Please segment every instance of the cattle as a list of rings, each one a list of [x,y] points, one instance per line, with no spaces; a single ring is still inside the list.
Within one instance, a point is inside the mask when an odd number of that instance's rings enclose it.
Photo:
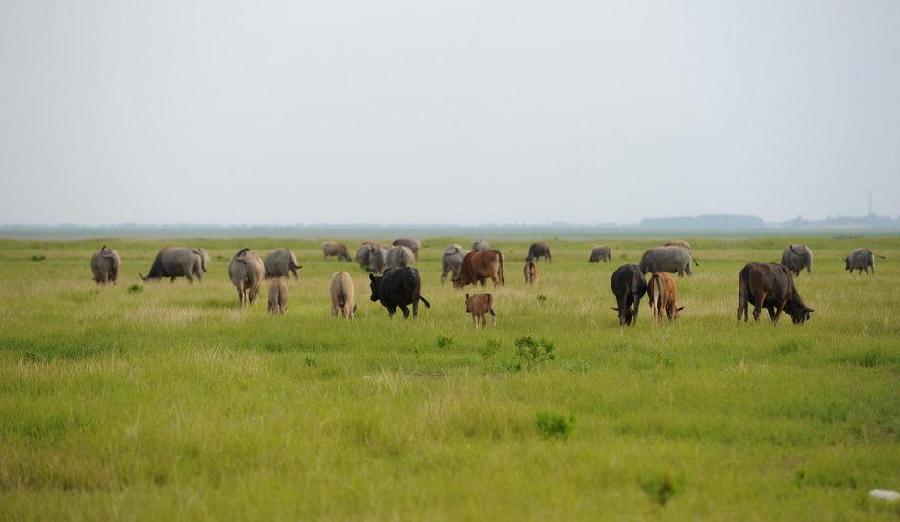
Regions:
[[[116,283],[121,261],[120,257],[116,250],[109,249],[105,244],[100,250],[93,255],[90,263],[93,274],[93,279],[97,284]]]
[[[533,284],[537,277],[538,273],[536,264],[532,261],[526,261],[524,265],[523,272],[526,284]]]
[[[430,304],[421,294],[421,285],[418,271],[412,267],[404,267],[400,268],[388,268],[382,276],[369,275],[370,281],[371,301],[376,302],[380,301],[383,306],[388,310],[389,316],[393,317],[398,306],[406,319],[409,315],[408,305],[412,305],[413,318],[417,316],[419,300],[430,309]]]
[[[347,248],[341,243],[331,240],[322,243],[321,247],[325,258],[335,257],[340,261],[351,261]]]
[[[402,246],[395,246],[387,252],[386,261],[386,266],[389,268],[396,268],[408,266],[414,262],[415,258],[414,252],[410,248],[400,245]]]
[[[617,307],[611,309],[617,312],[620,326],[633,325],[637,319],[640,301],[648,290],[643,274],[638,265],[626,264],[615,270],[611,276],[611,289],[616,299]]]
[[[265,276],[265,268],[262,259],[254,252],[245,248],[235,254],[229,265],[229,275],[230,279],[236,288],[239,296],[239,303],[241,307],[255,303],[261,283]]]
[[[448,273],[452,274],[451,279],[458,277],[460,269],[461,269],[464,257],[467,252],[463,250],[461,246],[457,244],[452,244],[444,252],[442,258],[442,263],[441,284],[444,284]]]
[[[354,257],[354,261],[358,263],[362,269],[368,269],[370,259],[372,254],[379,246],[370,244],[364,242],[357,250]]]
[[[851,273],[855,270],[859,270],[860,275],[864,270],[868,275],[870,267],[874,275],[875,271],[875,257],[885,259],[884,256],[876,254],[870,250],[866,249],[856,249],[848,256],[844,258],[845,264],[845,271],[850,271]]]
[[[665,242],[663,246],[676,246],[684,248],[688,250],[692,250],[691,245],[687,241],[681,240],[672,240]]]
[[[458,276],[453,279],[454,287],[459,289],[469,284],[475,284],[480,283],[483,287],[488,277],[493,281],[495,286],[504,284],[503,256],[501,252],[496,250],[486,250],[484,251],[471,251],[464,256],[463,263]]]
[[[279,277],[270,279],[267,307],[269,314],[278,315],[284,314],[287,310],[287,287],[283,280]]]
[[[481,238],[472,243],[472,250],[476,251],[480,251],[487,250],[491,249],[491,245],[489,241]]]
[[[530,245],[526,259],[526,261],[537,261],[541,258],[543,258],[549,262],[552,262],[550,248],[547,242],[537,242]]]
[[[807,246],[791,244],[786,247],[783,252],[781,263],[789,268],[795,276],[799,276],[802,270],[806,269],[810,274],[813,261],[813,252]]]
[[[392,246],[404,246],[410,249],[414,255],[414,259],[418,261],[418,254],[422,244],[420,240],[412,238],[398,238],[392,242]]]
[[[657,321],[661,323],[664,313],[670,321],[677,319],[684,307],[677,307],[677,289],[674,277],[668,273],[662,272],[652,273],[647,286],[647,293],[651,314],[657,318]]]
[[[338,272],[333,274],[330,290],[332,305],[332,315],[336,317],[339,316],[349,319],[353,318],[356,312],[356,304],[355,287],[352,279],[347,272]]]
[[[692,275],[691,266],[692,261],[699,266],[699,264],[694,258],[690,251],[680,246],[666,246],[649,249],[645,251],[638,265],[642,273],[663,272],[676,273],[680,276],[687,275]]]
[[[493,327],[496,323],[496,314],[493,308],[493,299],[491,293],[482,293],[480,294],[466,294],[466,312],[471,314],[476,328],[483,327],[485,315],[490,313]]]
[[[280,277],[286,277],[291,273],[295,280],[299,278],[297,270],[303,267],[297,263],[295,254],[287,248],[272,250],[266,257],[264,261],[265,273],[265,278]]]
[[[591,263],[597,263],[601,261],[606,262],[611,261],[612,253],[610,247],[603,245],[593,248],[590,254],[589,261]]]
[[[795,287],[792,274],[789,268],[781,264],[752,262],[746,264],[739,273],[739,302],[737,312],[737,319],[748,320],[748,303],[752,303],[754,307],[753,315],[754,321],[758,321],[761,311],[764,307],[768,312],[773,324],[777,322],[783,312],[787,312],[795,324],[801,324],[810,319],[810,314],[815,311],[805,304]]]
[[[156,280],[168,277],[173,283],[176,277],[184,277],[193,284],[193,277],[202,280],[202,274],[207,271],[208,253],[203,249],[194,249],[183,247],[164,248],[158,252],[147,276],[139,275],[143,281]]]

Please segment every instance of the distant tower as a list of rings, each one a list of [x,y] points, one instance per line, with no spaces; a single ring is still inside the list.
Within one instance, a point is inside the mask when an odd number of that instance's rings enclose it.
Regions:
[[[870,217],[874,215],[873,210],[872,194],[871,189],[869,193],[868,212],[868,216],[870,216]]]

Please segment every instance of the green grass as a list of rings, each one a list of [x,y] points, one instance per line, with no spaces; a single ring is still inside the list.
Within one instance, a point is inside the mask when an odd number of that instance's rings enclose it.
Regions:
[[[900,507],[867,499],[870,488],[900,489],[900,238],[815,238],[691,239],[701,264],[692,278],[677,279],[683,313],[677,324],[652,325],[645,302],[635,328],[619,329],[609,286],[610,271],[659,241],[611,239],[613,263],[587,264],[590,247],[601,242],[551,241],[554,263],[540,263],[536,285],[525,287],[521,271],[528,242],[495,240],[507,259],[507,286],[494,291],[497,326],[474,330],[461,293],[439,283],[441,250],[450,242],[471,243],[465,238],[428,239],[418,264],[432,309],[421,308],[418,320],[389,319],[382,306],[370,302],[366,275],[353,264],[322,260],[317,241],[260,239],[149,241],[102,239],[87,241],[0,241],[0,520],[201,519],[451,520],[538,519],[897,520]],[[737,273],[747,260],[775,261],[788,241],[808,243],[815,252],[814,273],[800,275],[796,285],[815,313],[806,326],[736,323]],[[278,318],[266,314],[264,301],[242,311],[227,276],[227,259],[245,245],[263,253],[280,245],[294,249],[303,267],[299,281],[289,280],[288,313]],[[214,262],[202,283],[140,282],[158,248],[178,244],[207,247]],[[328,291],[331,273],[347,269],[356,283],[360,308],[353,322],[331,318]],[[104,242],[119,251],[123,261],[118,286],[97,287],[90,278],[89,257]],[[874,276],[845,274],[841,258],[860,245],[885,255]]]

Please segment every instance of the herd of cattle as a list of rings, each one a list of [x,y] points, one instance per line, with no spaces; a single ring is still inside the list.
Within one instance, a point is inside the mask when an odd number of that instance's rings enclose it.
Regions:
[[[677,305],[677,286],[671,274],[692,275],[691,265],[700,266],[689,243],[678,240],[645,251],[638,264],[624,264],[611,274],[611,288],[616,300],[620,326],[632,325],[636,322],[641,299],[647,295],[652,315],[660,322],[665,315],[670,321],[676,319],[683,308]],[[417,261],[422,244],[418,239],[403,238],[393,241],[389,248],[372,241],[363,241],[352,259],[345,245],[330,240],[322,244],[323,257],[347,261],[354,260],[369,273],[371,300],[382,304],[392,317],[399,308],[405,317],[417,315],[419,302],[430,308],[430,304],[421,294],[421,282],[418,271],[409,265]],[[748,304],[754,305],[753,318],[758,321],[762,309],[766,309],[774,323],[786,312],[797,324],[807,321],[814,310],[805,304],[796,289],[793,278],[804,270],[812,272],[813,253],[806,245],[792,245],[784,249],[781,263],[747,263],[739,273],[739,300],[737,318],[748,320]],[[238,293],[240,307],[254,303],[257,299],[263,280],[269,280],[268,311],[273,314],[283,314],[287,309],[287,287],[282,278],[299,277],[298,272],[302,267],[293,252],[285,248],[273,250],[264,259],[247,247],[235,253],[229,264],[229,276]],[[443,251],[441,283],[450,275],[455,288],[486,283],[489,278],[497,287],[505,284],[503,254],[484,239],[478,239],[468,252],[455,243]],[[182,247],[160,249],[147,275],[139,274],[143,281],[182,277],[190,281],[201,280],[211,261],[207,250]],[[353,318],[356,311],[356,292],[351,276],[344,271],[333,274],[330,290],[333,316]],[[118,253],[104,245],[90,260],[94,278],[98,284],[116,283],[122,260]],[[525,284],[533,284],[538,275],[537,261],[553,262],[547,242],[535,242],[529,247],[523,269]],[[466,294],[466,311],[472,315],[476,327],[483,325],[485,315],[495,316],[493,296],[488,293]],[[844,259],[846,271],[874,272],[875,257],[884,258],[867,249],[857,249]],[[608,246],[597,246],[590,251],[589,262],[611,262],[613,253]]]

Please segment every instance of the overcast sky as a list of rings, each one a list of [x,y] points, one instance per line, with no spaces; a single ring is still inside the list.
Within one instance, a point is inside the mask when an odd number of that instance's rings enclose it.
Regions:
[[[745,212],[771,220],[865,214],[870,189],[878,214],[900,215],[900,1],[731,1],[647,2],[454,0],[450,2],[325,0],[284,2],[0,0],[0,223],[420,223],[636,222],[643,217]]]

